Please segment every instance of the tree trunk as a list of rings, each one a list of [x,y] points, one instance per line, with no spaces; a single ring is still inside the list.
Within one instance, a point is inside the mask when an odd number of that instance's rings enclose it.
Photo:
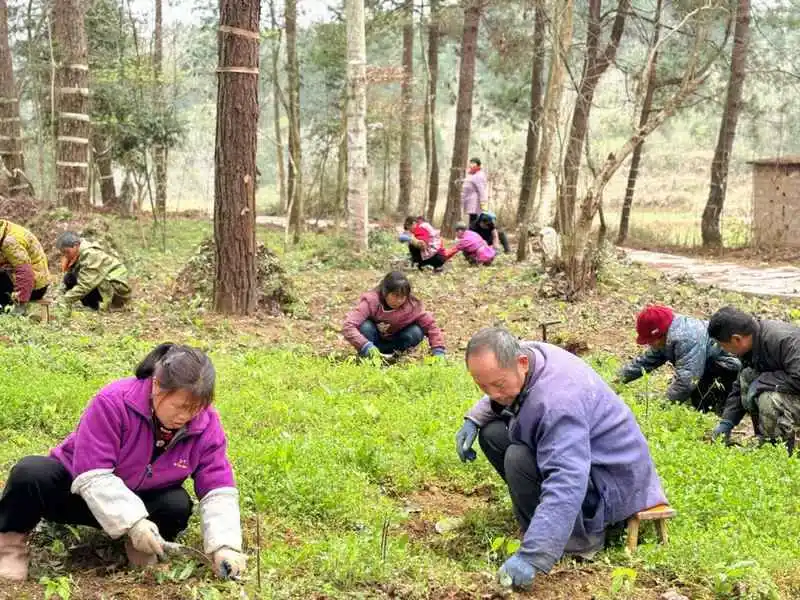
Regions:
[[[566,61],[572,41],[574,4],[572,0],[565,0],[563,8],[559,11],[558,6],[554,7],[553,18],[553,36],[550,66],[542,116],[541,137],[537,163],[532,184],[532,197],[531,202],[534,206],[534,222],[541,226],[550,223],[552,209],[549,197],[545,193],[550,166],[552,148],[556,135],[563,91],[563,80],[566,68]],[[539,202],[535,202],[538,194]]]
[[[338,147],[337,166],[336,207],[336,223],[338,224],[343,215],[349,214],[349,207],[347,198],[348,190],[348,155],[347,151],[348,143],[348,116],[347,118],[348,105],[347,94],[342,104],[341,116],[341,135]]]
[[[57,66],[56,87],[57,109],[56,169],[57,175],[57,203],[73,210],[86,210],[89,206],[88,184],[89,166],[89,148],[91,133],[89,110],[89,75],[87,41],[85,29],[85,17],[86,3],[82,0],[54,0],[54,39]]]
[[[294,244],[299,242],[300,236],[304,228],[304,218],[302,184],[301,144],[300,139],[300,116],[299,112],[300,94],[299,69],[297,53],[297,0],[285,0],[285,21],[287,56],[287,68],[289,95],[288,101],[289,109],[289,158],[287,188],[287,198],[291,207],[290,216],[290,228],[292,232]]]
[[[112,208],[123,215],[128,214],[128,209],[121,204],[117,195],[112,165],[111,153],[112,147],[108,138],[93,127],[92,132],[92,143],[94,158],[94,162],[100,183],[101,197],[102,203],[104,207]]]
[[[472,110],[478,31],[484,0],[468,0],[464,12],[464,19],[456,119],[452,159],[449,179],[447,205],[442,227],[443,236],[453,237],[454,227],[461,215],[461,184],[469,156],[469,148],[471,132]]]
[[[255,203],[256,163],[259,105],[258,100],[259,66],[259,44],[260,0],[220,0],[217,121],[215,152],[215,195],[214,218],[215,253],[214,309],[220,313],[242,315],[251,313],[257,308],[258,294],[256,271]]]
[[[533,44],[533,56],[530,99],[530,115],[527,131],[526,147],[520,193],[518,202],[517,221],[519,226],[518,237],[517,260],[522,262],[527,258],[528,240],[528,227],[533,207],[533,188],[542,117],[542,74],[544,66],[546,16],[544,12],[544,1],[539,1],[536,6],[534,21]]]
[[[7,0],[0,0],[0,168],[4,164],[10,175],[8,186],[8,193],[12,196],[26,192],[31,194],[30,186],[24,172],[25,167],[24,160],[20,114],[17,90],[14,79],[13,68],[9,45],[8,18]]]
[[[404,76],[401,85],[401,106],[402,112],[401,125],[399,174],[399,184],[398,215],[407,216],[410,210],[412,183],[411,145],[412,138],[413,102],[413,41],[414,37],[413,22],[413,0],[404,0],[403,50],[402,59]]]
[[[368,247],[368,205],[366,103],[366,59],[364,13],[364,0],[346,0],[347,48],[347,86],[348,91],[347,104],[347,124],[348,192],[347,196],[348,214],[348,226],[353,236],[354,246],[360,251],[366,251]]]
[[[749,42],[750,0],[738,0],[732,52],[730,76],[727,88],[726,99],[720,130],[711,170],[711,180],[709,196],[702,217],[701,230],[704,247],[718,247],[722,245],[720,218],[723,209],[726,193],[730,156],[733,146],[738,118],[741,108],[741,96],[746,73],[746,62]]]
[[[650,47],[652,58],[649,62],[649,68],[646,74],[646,88],[639,121],[639,127],[645,126],[650,116],[656,84],[656,70],[658,58],[658,47],[659,43],[662,0],[657,0],[656,5],[654,23],[654,32]],[[626,190],[621,212],[618,235],[616,242],[619,245],[624,243],[628,235],[630,215],[639,168],[644,146],[644,139],[635,148],[632,155]]]
[[[155,12],[153,60],[153,65],[155,80],[155,94],[156,106],[160,114],[164,114],[163,73],[163,19],[162,0],[155,0]],[[156,143],[153,149],[154,157],[156,207],[159,218],[163,223],[166,217],[167,175],[167,147],[162,143]]]
[[[286,172],[281,125],[281,91],[279,77],[279,61],[281,41],[281,30],[278,26],[275,11],[275,0],[269,0],[270,24],[273,31],[277,34],[277,38],[273,41],[271,52],[271,67],[273,106],[273,119],[275,142],[276,160],[280,209],[281,213],[285,215],[288,205],[286,187]]]
[[[630,0],[619,0],[609,43],[601,54],[600,49],[600,37],[602,32],[601,11],[602,0],[589,0],[589,11],[586,50],[582,75],[573,112],[563,167],[564,181],[558,200],[556,229],[563,235],[571,235],[575,226],[574,218],[577,195],[577,184],[584,144],[594,95],[601,76],[613,61],[624,29],[625,19],[630,7]]]
[[[436,108],[439,68],[439,47],[440,29],[438,9],[439,0],[430,0],[430,21],[428,35],[428,86],[425,106],[424,129],[426,160],[426,172],[428,176],[428,183],[426,218],[428,222],[432,222],[435,216],[439,187],[439,170],[437,145]]]

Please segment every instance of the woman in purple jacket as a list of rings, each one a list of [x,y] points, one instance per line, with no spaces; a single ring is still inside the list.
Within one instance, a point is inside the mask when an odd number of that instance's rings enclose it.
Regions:
[[[181,485],[191,476],[199,503],[205,553],[211,557],[219,576],[237,576],[244,570],[246,560],[242,547],[238,494],[226,449],[226,438],[217,412],[211,406],[214,399],[215,370],[209,358],[198,349],[162,343],[137,366],[134,377],[116,381],[103,388],[85,409],[76,430],[47,456],[28,456],[13,466],[0,501],[0,580],[25,580],[28,573],[27,537],[41,519],[60,523],[100,527],[114,539],[127,535],[125,546],[129,561],[135,566],[151,565],[164,555],[164,541],[172,541],[186,527],[192,511],[192,501]]]

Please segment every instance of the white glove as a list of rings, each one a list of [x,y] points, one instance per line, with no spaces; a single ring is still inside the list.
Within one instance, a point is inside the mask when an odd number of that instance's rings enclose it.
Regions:
[[[213,557],[215,571],[221,578],[238,578],[246,570],[246,555],[229,548],[224,547],[214,552]]]
[[[160,558],[164,558],[164,541],[160,535],[157,525],[148,519],[141,519],[128,531],[128,535],[134,548],[139,551],[146,554],[155,555]]]

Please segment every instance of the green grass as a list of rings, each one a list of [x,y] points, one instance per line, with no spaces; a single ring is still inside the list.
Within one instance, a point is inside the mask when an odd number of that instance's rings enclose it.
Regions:
[[[453,435],[466,408],[478,395],[459,360],[443,365],[433,362],[389,369],[277,350],[240,353],[222,348],[211,353],[219,371],[218,405],[230,439],[230,451],[241,489],[250,553],[254,555],[254,517],[258,514],[263,523],[261,562],[266,597],[301,597],[314,591],[343,597],[349,592],[402,582],[422,597],[428,585],[465,585],[473,572],[495,569],[486,559],[493,538],[511,533],[508,502],[495,476],[483,458],[469,468],[461,465],[453,449]],[[681,582],[711,598],[758,598],[767,596],[724,595],[724,575],[781,581],[785,597],[790,599],[800,557],[800,462],[788,459],[782,448],[730,449],[701,442],[713,420],[689,410],[638,400],[647,386],[660,389],[661,382],[638,383],[623,390],[645,431],[671,503],[679,510],[666,547],[646,543],[633,560],[620,549],[609,550],[600,561],[630,567],[664,580]],[[4,474],[21,455],[43,452],[72,429],[87,401],[105,382],[128,374],[150,345],[134,338],[66,337],[42,330],[29,331],[4,322],[3,333],[11,339],[0,348],[3,382],[0,398],[0,467]],[[495,488],[494,500],[472,510],[464,529],[443,540],[422,543],[409,538],[404,529],[403,497],[432,483],[453,494],[466,493],[489,481]],[[386,562],[380,558],[381,527],[386,519],[392,524]],[[614,373],[616,360],[598,356],[592,361],[608,378]],[[759,567],[745,565],[742,576],[733,564],[753,560]],[[197,541],[196,522],[190,537]]]

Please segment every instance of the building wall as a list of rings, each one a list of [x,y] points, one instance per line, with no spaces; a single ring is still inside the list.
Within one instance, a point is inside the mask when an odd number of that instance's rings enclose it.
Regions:
[[[753,232],[755,245],[767,247],[773,246],[800,247],[800,165],[753,165]]]

